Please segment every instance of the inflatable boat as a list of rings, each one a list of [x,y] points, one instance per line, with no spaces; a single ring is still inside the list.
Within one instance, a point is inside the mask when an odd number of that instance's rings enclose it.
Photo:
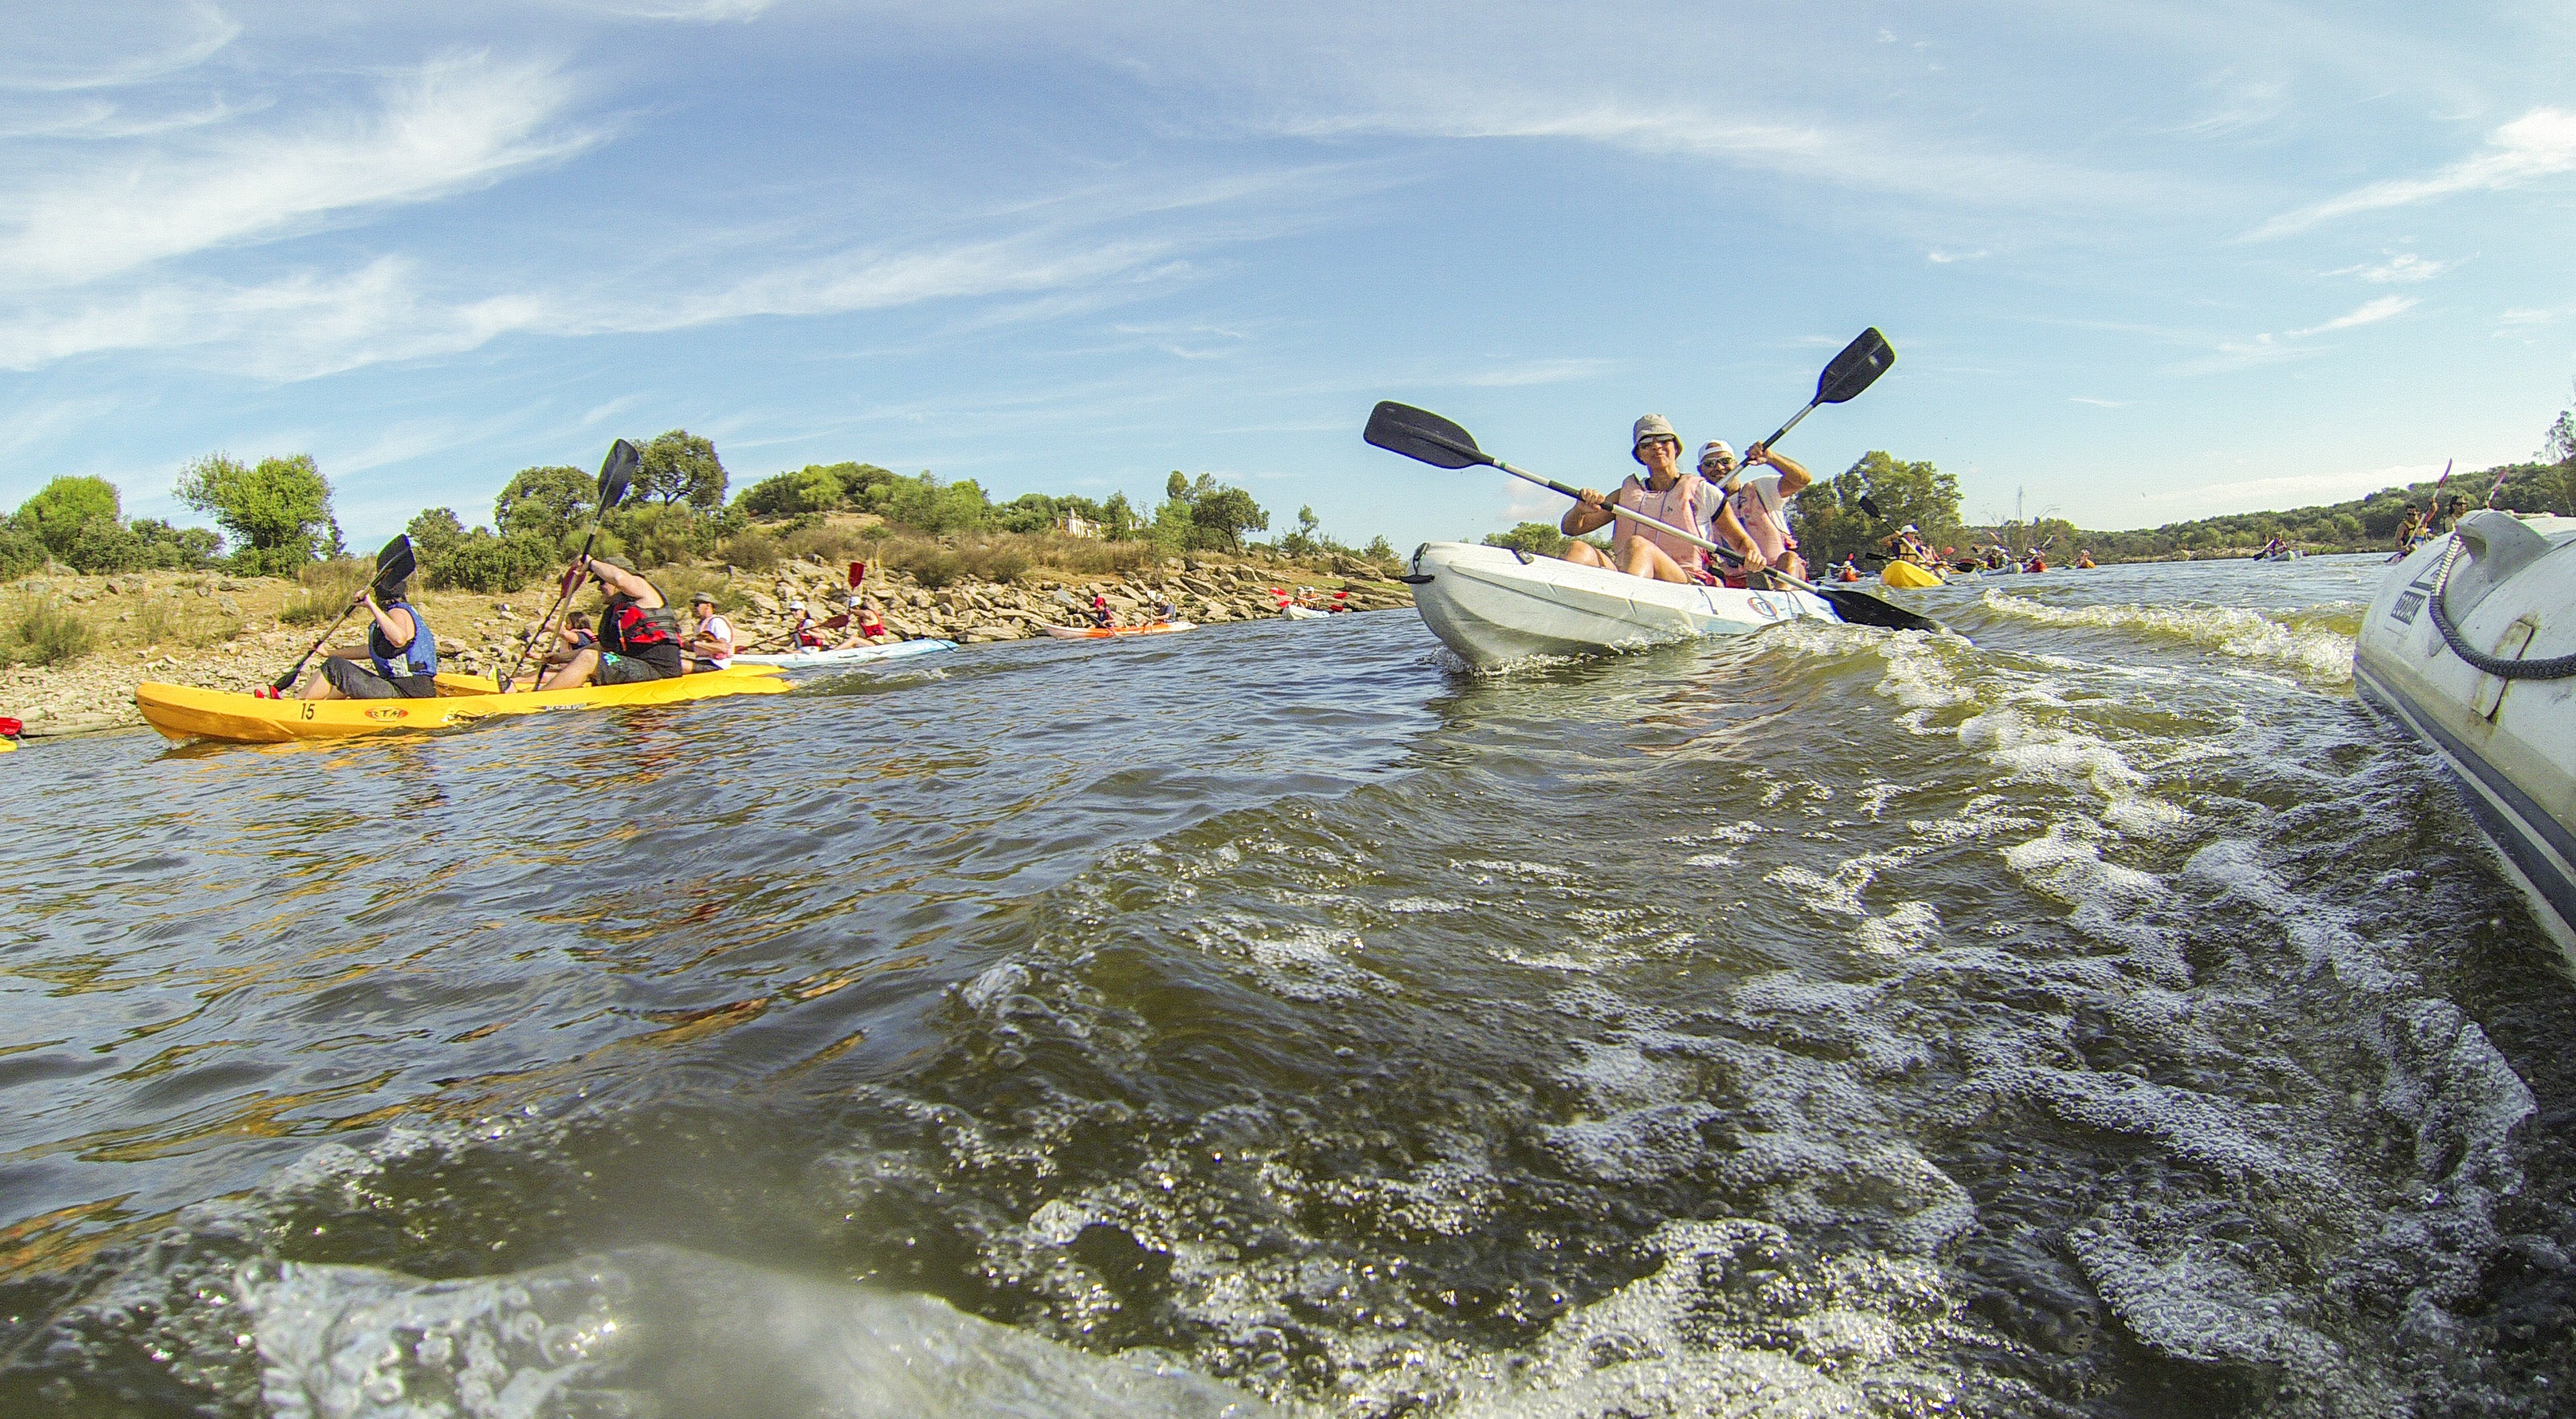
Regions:
[[[2559,944],[2576,962],[2576,519],[2481,510],[2468,513],[2454,533],[2425,543],[2385,576],[2356,638],[2355,683],[2362,698],[2437,751],[2461,784],[2464,798]]]
[[[1434,634],[1473,667],[1488,668],[1539,655],[1591,655],[1710,635],[1745,633],[1797,619],[1841,620],[1827,601],[1797,589],[1756,591],[1666,583],[1500,547],[1445,542],[1424,544],[1414,555],[1410,582],[1418,611]]]

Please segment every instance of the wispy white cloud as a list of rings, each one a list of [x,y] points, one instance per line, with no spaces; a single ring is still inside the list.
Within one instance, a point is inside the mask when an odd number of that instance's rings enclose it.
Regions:
[[[1683,104],[1637,104],[1614,98],[1553,102],[1477,88],[1439,94],[1416,82],[1403,95],[1370,108],[1281,121],[1278,130],[1294,136],[1325,138],[1377,133],[1460,139],[1566,140],[1599,144],[1660,157],[1687,157],[1811,179],[1842,187],[1907,195],[1965,207],[2089,206],[2128,209],[2173,200],[2175,184],[2156,174],[2096,171],[1989,148],[1964,139],[1935,141],[1919,135],[1809,121],[1753,121]]]
[[[1983,249],[1965,252],[1955,252],[1936,249],[1926,252],[1926,259],[1935,264],[1950,264],[1960,262],[1981,260],[1991,255],[1990,251]]]
[[[776,6],[777,0],[581,0],[580,7],[599,13],[635,19],[701,23],[752,22]]]
[[[10,24],[0,54],[0,90],[54,93],[132,86],[203,65],[239,37],[242,27],[209,3],[184,4],[170,36],[157,48],[137,33],[150,23],[146,16],[129,14],[113,17],[114,23],[81,23],[111,18],[82,6],[26,5]],[[37,21],[52,33],[25,34],[20,27],[28,20]],[[103,40],[110,40],[115,48],[107,55],[85,53]]]
[[[2345,314],[2313,327],[2289,332],[2282,338],[2295,340],[2340,330],[2381,322],[2401,314],[2419,304],[2418,297],[2391,295],[2377,298]]]
[[[1572,383],[1594,379],[1617,368],[1619,361],[1599,358],[1560,358],[1520,362],[1457,377],[1446,382],[1454,386],[1478,388],[1505,388]]]
[[[2433,279],[2447,269],[2451,263],[2426,259],[2412,252],[2396,253],[2385,262],[2356,264],[2324,273],[2329,277],[2351,275],[2363,281],[2378,284],[2418,283]]]
[[[2086,396],[2071,396],[2069,402],[2087,405],[2107,409],[2119,409],[2133,406],[2136,402],[2131,400],[2116,400]]]
[[[2375,469],[2326,471],[2179,487],[2167,486],[2145,492],[2141,499],[2151,504],[2166,503],[2187,505],[2202,515],[2218,515],[2230,511],[2346,499],[2409,483],[2430,480],[2439,474],[2443,464],[2430,463],[2383,466]]]
[[[2510,188],[2547,176],[2576,170],[2576,112],[2539,106],[2490,134],[2489,151],[2462,160],[2428,176],[2381,181],[2275,217],[2246,234],[2245,240],[2259,241],[2292,234],[2331,220],[2361,212],[2407,206],[2463,192]]]
[[[2402,314],[2419,304],[2417,297],[2390,295],[2371,300],[2349,312],[2314,326],[2285,332],[2258,334],[2250,339],[2222,342],[2214,354],[2176,366],[2176,372],[2194,374],[2237,370],[2307,357],[2322,351],[2313,341],[2318,336],[2382,322]]]
[[[2215,93],[2211,103],[2192,118],[2163,131],[2179,135],[2202,138],[2214,138],[2236,134],[2267,123],[2288,111],[2288,85],[2274,79],[2245,79],[2228,72],[2214,77],[2203,86]]]
[[[571,84],[550,69],[470,54],[426,64],[390,87],[375,113],[320,116],[292,129],[223,134],[119,163],[89,161],[7,196],[0,218],[0,282],[35,289],[75,284],[205,250],[299,233],[349,214],[453,194],[580,151],[597,140],[596,133],[556,126],[570,99]]]

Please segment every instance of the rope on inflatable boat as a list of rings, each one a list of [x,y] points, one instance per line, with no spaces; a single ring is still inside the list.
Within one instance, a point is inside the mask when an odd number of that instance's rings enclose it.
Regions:
[[[2448,580],[2466,542],[2454,533],[2428,598],[2430,615],[2445,644],[2462,660],[2478,670],[2506,680],[2548,680],[2576,676],[2576,653],[2539,660],[2508,660],[2482,652],[2470,645],[2452,623],[2444,603]]]

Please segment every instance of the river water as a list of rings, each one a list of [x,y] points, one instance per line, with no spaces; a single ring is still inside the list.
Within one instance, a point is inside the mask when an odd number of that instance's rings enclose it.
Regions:
[[[2120,567],[1906,593],[1974,641],[1810,625],[1592,662],[1467,674],[1409,613],[1219,627],[1139,643],[993,645],[761,699],[492,724],[418,740],[172,751],[146,735],[38,747],[0,762],[0,1413],[333,1416],[996,1414],[2556,1414],[2576,1376],[2576,993],[2431,761],[2354,700],[2348,660],[2374,559]]]

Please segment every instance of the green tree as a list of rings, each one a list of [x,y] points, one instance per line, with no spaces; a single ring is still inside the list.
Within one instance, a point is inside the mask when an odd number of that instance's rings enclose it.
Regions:
[[[990,522],[991,506],[979,484],[971,479],[945,484],[926,470],[915,479],[901,479],[885,485],[878,507],[889,522],[932,535],[981,530]]]
[[[424,510],[413,518],[406,528],[417,562],[425,566],[436,564],[467,536],[466,529],[451,508],[439,507]]]
[[[842,469],[855,469],[857,465],[809,465],[801,469],[778,473],[754,483],[737,497],[735,505],[750,517],[778,519],[828,511],[842,505],[850,492],[840,476]]]
[[[213,530],[201,527],[175,527],[161,519],[134,519],[130,526],[147,550],[150,566],[163,569],[194,569],[211,565],[221,552],[222,540]]]
[[[723,505],[729,480],[711,441],[675,428],[642,445],[640,466],[632,484],[636,497],[656,500],[666,506],[684,502],[701,511],[711,513]]]
[[[0,519],[0,582],[14,581],[43,568],[50,554],[44,543],[32,533],[20,529],[13,519]]]
[[[1269,529],[1270,517],[1244,489],[1226,486],[1194,499],[1191,509],[1191,519],[1197,531],[1197,546],[1220,546],[1238,553],[1242,550],[1244,533]]]
[[[508,483],[494,502],[494,526],[500,535],[534,537],[569,550],[568,541],[589,525],[596,508],[598,489],[596,476],[575,467],[555,465],[525,468]]]
[[[1520,523],[1506,532],[1486,535],[1482,540],[1484,545],[1509,548],[1535,555],[1559,556],[1569,540],[1556,524],[1532,521]]]
[[[1803,554],[1815,566],[1876,546],[1880,539],[1909,523],[1915,524],[1923,537],[1937,547],[1955,541],[1960,531],[1960,495],[1954,476],[1940,472],[1930,461],[1905,462],[1873,449],[1836,477],[1813,484],[1796,500],[1795,527]],[[1861,497],[1868,496],[1883,514],[1883,519],[1872,519],[1860,508]]]
[[[88,476],[59,476],[19,506],[15,520],[20,529],[35,536],[58,559],[72,564],[72,551],[90,522],[103,521],[113,526],[120,523],[121,507],[118,490],[104,479]]]
[[[1114,541],[1131,539],[1141,527],[1142,522],[1123,491],[1114,494],[1100,505],[1100,521],[1105,539]]]
[[[440,544],[434,556],[422,549],[419,537],[413,538],[424,584],[433,589],[457,589],[489,594],[513,591],[558,572],[562,554],[553,542],[530,534],[499,536],[480,526]]]
[[[254,575],[291,575],[304,564],[343,552],[341,533],[331,509],[331,489],[308,454],[265,458],[252,467],[219,452],[187,464],[175,488],[183,502],[209,515],[236,539],[235,568]]]

